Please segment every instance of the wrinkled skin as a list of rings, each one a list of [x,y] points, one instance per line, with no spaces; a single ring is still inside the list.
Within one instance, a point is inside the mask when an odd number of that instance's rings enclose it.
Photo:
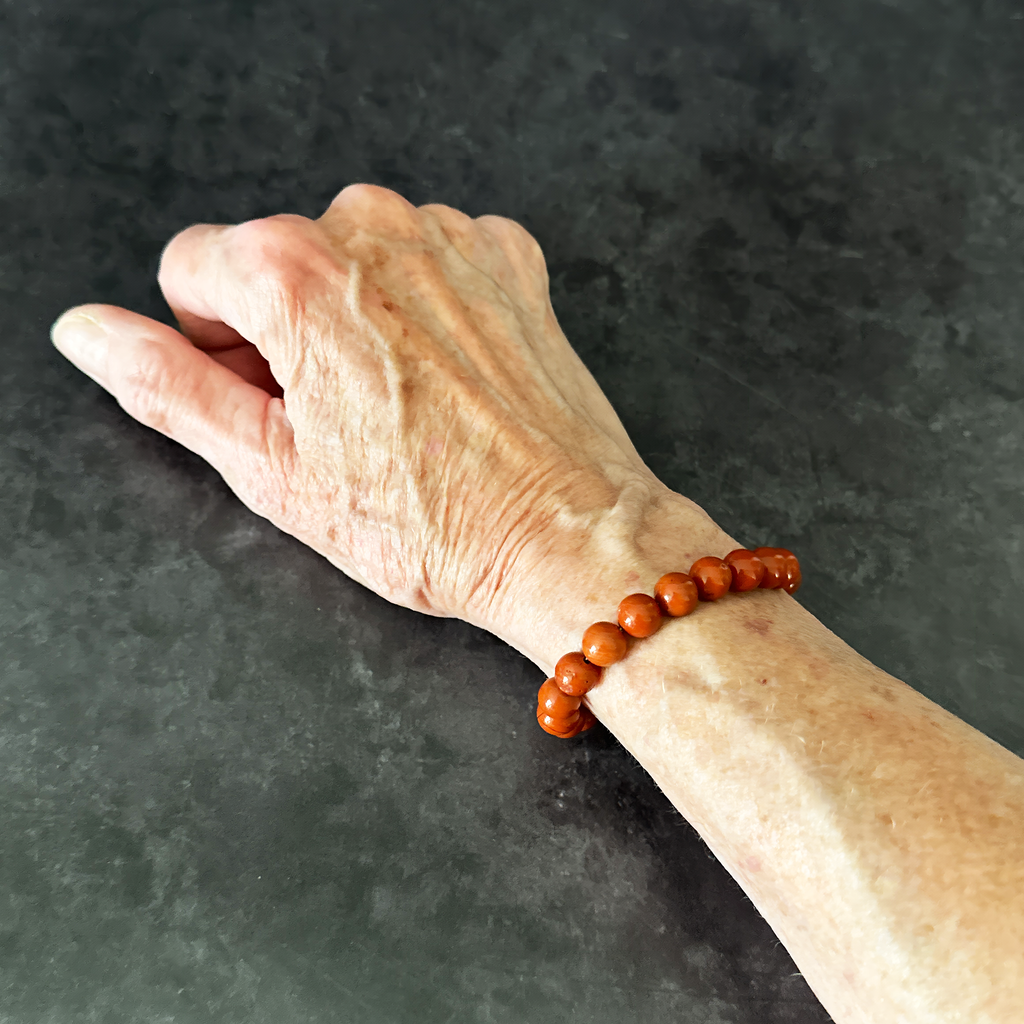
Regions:
[[[250,508],[323,554],[343,571],[388,599],[420,611],[489,623],[504,598],[510,576],[535,569],[564,530],[581,530],[618,503],[641,507],[666,490],[643,465],[612,408],[565,338],[551,308],[545,262],[537,242],[516,222],[492,215],[474,219],[443,205],[415,208],[397,194],[373,185],[344,188],[319,221],[286,214],[231,227],[195,226],[174,237],[164,253],[158,280],[188,342],[170,328],[113,307],[86,306],[69,312],[55,328],[55,344],[116,396],[128,413],[206,457]],[[102,325],[106,346],[75,350],[75,336],[91,322]]]

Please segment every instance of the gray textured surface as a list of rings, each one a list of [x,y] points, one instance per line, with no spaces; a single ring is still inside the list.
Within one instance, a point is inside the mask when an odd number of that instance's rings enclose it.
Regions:
[[[537,672],[501,643],[460,623],[431,620],[388,606],[240,507],[205,464],[137,425],[49,348],[47,325],[67,304],[106,300],[165,317],[152,277],[162,243],[185,224],[290,211],[316,215],[343,184],[363,179],[394,187],[410,198],[521,219],[546,249],[558,316],[657,472],[744,540],[791,545],[805,560],[804,603],[865,655],[1024,755],[1024,685],[1021,674],[1024,190],[1024,22],[1018,3],[705,2],[509,3],[148,2],[0,3],[0,380],[0,1022],[80,1022],[455,1022],[806,1024],[828,1020],[765,924],[685,823],[606,732],[564,745],[539,733],[532,716]]]

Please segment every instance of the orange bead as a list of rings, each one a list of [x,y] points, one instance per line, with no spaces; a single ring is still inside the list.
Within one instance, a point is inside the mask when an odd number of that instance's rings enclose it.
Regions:
[[[618,623],[625,632],[636,638],[647,638],[657,631],[661,623],[661,611],[655,599],[644,593],[636,593],[623,598],[618,608]]]
[[[581,698],[564,693],[556,684],[554,678],[549,678],[540,688],[538,694],[538,713],[543,712],[555,718],[567,718],[577,711],[580,706]]]
[[[655,598],[662,613],[672,617],[680,617],[691,613],[698,604],[699,597],[696,585],[688,574],[680,572],[670,572],[660,578],[655,587]]]
[[[759,586],[763,589],[778,589],[784,586],[787,580],[785,555],[781,553],[782,549],[767,547],[756,548],[754,554],[761,559],[765,567],[765,571]]]
[[[582,652],[588,661],[599,666],[606,667],[622,659],[628,651],[628,642],[627,637],[616,623],[603,621],[592,624],[583,634]]]
[[[798,564],[795,568],[787,566],[787,579],[782,588],[790,595],[794,594],[800,587],[802,583],[802,573]]]
[[[690,569],[689,575],[694,579],[700,599],[707,601],[716,600],[729,591],[733,581],[732,571],[723,559],[712,556],[707,556],[697,560]]]
[[[724,560],[730,568],[732,575],[731,589],[736,592],[745,592],[758,588],[764,573],[764,564],[752,551],[745,549],[738,549],[729,553]]]
[[[787,593],[792,594],[798,590],[802,582],[802,574],[798,559],[792,552],[787,549],[777,549],[779,553],[783,555],[785,561],[786,573],[786,577],[782,587]]]
[[[581,707],[578,720],[564,732],[553,733],[564,739],[572,738],[593,727],[597,722],[596,717],[586,707]]]
[[[583,654],[577,651],[562,656],[556,665],[554,677],[556,684],[561,691],[571,696],[582,696],[600,681],[602,669],[586,660]]]
[[[580,721],[580,715],[578,711],[569,718],[557,718],[538,711],[537,719],[539,724],[547,733],[563,738],[569,738],[574,732]]]

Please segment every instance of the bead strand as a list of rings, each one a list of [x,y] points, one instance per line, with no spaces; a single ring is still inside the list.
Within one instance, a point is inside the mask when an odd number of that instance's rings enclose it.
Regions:
[[[708,556],[697,559],[688,572],[668,572],[656,582],[653,597],[637,592],[623,598],[618,607],[617,622],[597,621],[584,632],[580,650],[567,653],[557,661],[554,675],[543,683],[538,694],[537,720],[545,731],[560,738],[571,738],[593,727],[597,720],[582,699],[600,681],[603,669],[625,658],[632,640],[652,636],[660,627],[664,617],[679,618],[692,613],[700,601],[716,601],[728,592],[744,593],[758,589],[781,589],[792,595],[801,586],[802,576],[798,560],[792,552],[784,548],[760,547],[754,550],[736,549],[723,558]]]

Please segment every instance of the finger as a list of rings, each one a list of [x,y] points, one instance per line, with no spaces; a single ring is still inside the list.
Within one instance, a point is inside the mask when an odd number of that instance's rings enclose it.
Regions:
[[[184,328],[199,328],[205,324],[207,332],[217,325],[229,332],[232,338],[243,336],[229,321],[238,318],[239,311],[233,309],[233,297],[225,295],[221,286],[224,237],[231,225],[196,224],[176,234],[164,248],[158,271],[158,282],[166,300]]]
[[[201,319],[186,311],[172,309],[182,334],[216,361],[234,371],[245,381],[266,391],[274,397],[283,397],[283,389],[274,377],[269,364],[256,347],[226,324]]]
[[[243,342],[237,346],[208,352],[211,359],[235,373],[245,382],[261,389],[273,397],[282,398],[284,394],[283,389],[275,378],[269,364],[256,347],[248,342]]]
[[[282,403],[198,349],[171,327],[113,306],[89,305],[67,311],[53,326],[51,339],[60,352],[112,394],[132,417],[168,436],[205,459],[218,470],[243,501],[260,514],[277,520],[287,493],[294,460],[293,434]]]
[[[185,309],[177,308],[172,305],[171,309],[178,323],[180,332],[186,336],[197,347],[209,352],[232,348],[248,343],[235,329],[222,322],[204,319]]]
[[[381,240],[422,240],[420,216],[416,208],[395,192],[376,186],[357,183],[342,190],[318,222],[294,215],[278,215],[231,226],[200,224],[183,230],[170,241],[162,254],[158,282],[184,333],[199,347],[208,351],[232,347],[245,340],[255,345],[273,369],[274,375],[282,384],[288,380],[299,333],[296,329],[309,298],[327,288],[335,295],[345,294],[347,261],[338,260],[337,247],[348,243],[362,249],[375,265],[387,262],[388,252]]]
[[[279,215],[231,226],[196,225],[182,231],[169,242],[161,258],[158,281],[185,334],[199,347],[211,352],[248,342],[254,345],[270,365],[277,380],[286,383],[300,338],[302,313],[314,290],[320,290],[344,276],[318,226],[306,217]]]

